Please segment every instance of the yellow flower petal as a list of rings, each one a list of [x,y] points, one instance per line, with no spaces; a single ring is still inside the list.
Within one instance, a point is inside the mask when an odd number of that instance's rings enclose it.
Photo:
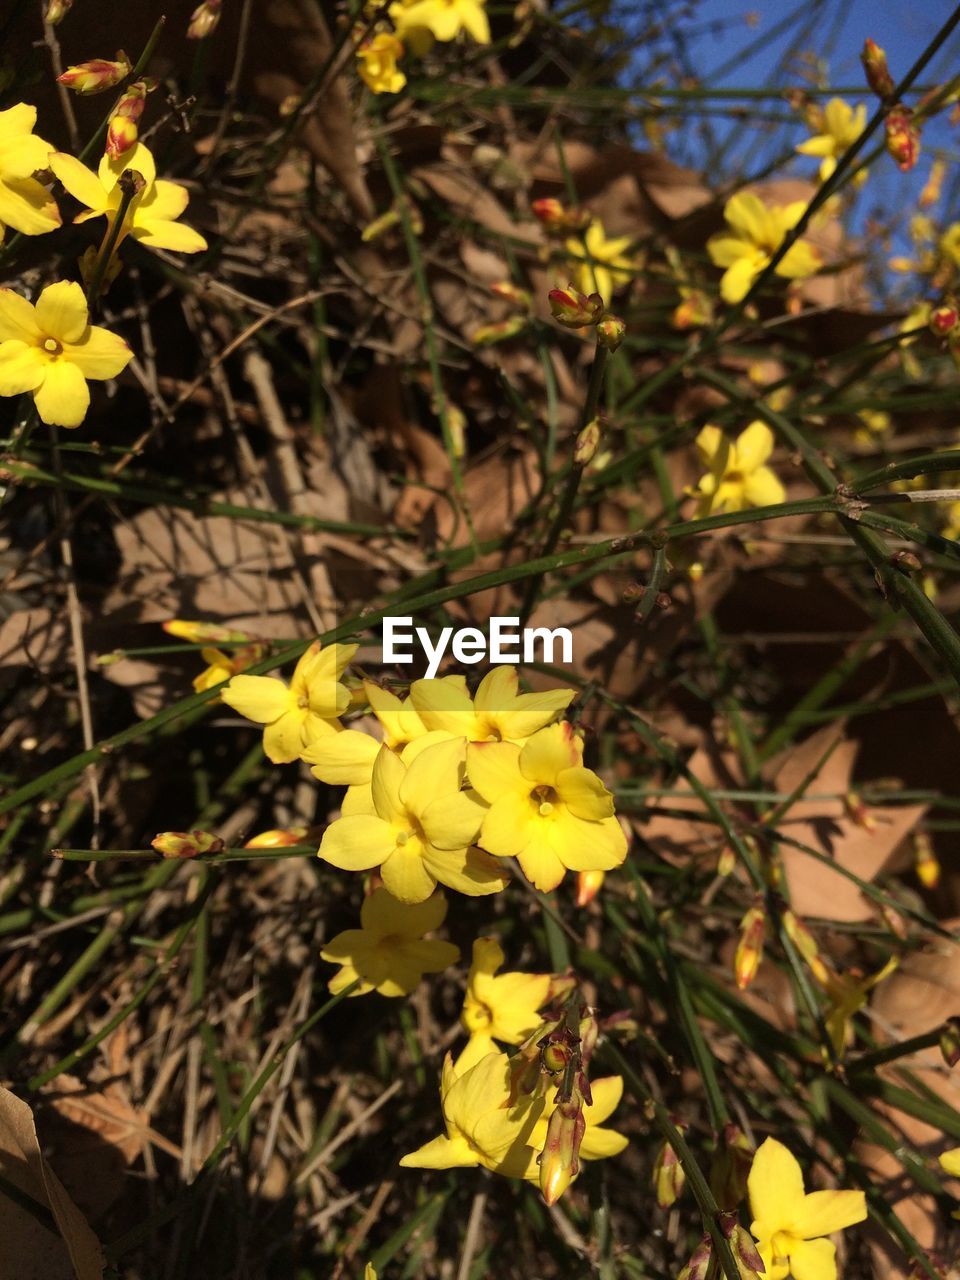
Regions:
[[[538,834],[523,850],[518,856],[521,867],[527,879],[542,892],[548,892],[557,887],[563,879],[567,869],[554,850],[548,838]]]
[[[951,1176],[960,1177],[960,1146],[942,1154],[939,1158],[939,1162],[946,1173]]]
[[[34,390],[42,383],[46,372],[47,362],[35,346],[16,339],[9,339],[0,343],[0,396],[10,396]]]
[[[492,854],[502,857],[516,856],[526,847],[532,836],[535,818],[533,807],[528,796],[522,793],[510,792],[500,796],[493,804],[484,818],[479,839],[480,845]]]
[[[745,507],[756,507],[776,504],[785,501],[786,495],[783,485],[773,471],[765,467],[761,467],[751,475],[746,477],[743,484],[743,495],[745,499]]]
[[[277,719],[266,726],[263,735],[263,749],[268,758],[275,764],[290,763],[298,759],[303,746],[303,736],[304,716],[299,710],[288,710]]]
[[[123,339],[99,326],[88,326],[79,341],[63,343],[63,357],[77,366],[85,378],[95,380],[104,380],[116,377],[133,358],[133,352]]]
[[[789,1258],[790,1262],[789,1274],[796,1280],[837,1280],[837,1271],[834,1245],[827,1239],[800,1240],[791,1247]]]
[[[422,679],[412,683],[410,690],[410,700],[425,727],[430,730],[441,729],[455,735],[468,737],[474,720],[473,704],[466,689],[448,680],[430,680]]]
[[[9,288],[0,288],[0,342],[10,339],[18,339],[29,343],[40,339],[41,331],[37,322],[35,309],[29,301]]]
[[[476,1166],[480,1163],[479,1157],[461,1134],[452,1139],[445,1136],[438,1137],[400,1159],[400,1165],[406,1167],[436,1169],[445,1169]]]
[[[381,936],[394,935],[407,938],[419,938],[441,925],[447,913],[447,901],[442,893],[435,893],[429,899],[417,904],[402,904],[385,889],[379,888],[364,899],[361,909],[361,922],[364,929]]]
[[[224,702],[245,717],[258,723],[271,723],[291,708],[290,691],[280,679],[264,676],[253,676],[241,674],[233,677],[220,696]]]
[[[526,791],[519,769],[520,747],[510,743],[483,742],[469,744],[467,748],[467,775],[471,785],[489,804],[503,796],[520,791]]]
[[[598,821],[613,816],[614,810],[613,797],[598,777],[592,771],[581,766],[566,769],[557,776],[557,790],[564,803],[576,818],[594,820]]]
[[[395,833],[388,823],[375,816],[358,815],[338,818],[325,829],[317,855],[339,869],[353,871],[368,870],[379,865],[392,854],[396,846]]]
[[[865,1220],[867,1216],[865,1193],[859,1190],[823,1190],[806,1194],[798,1211],[794,1216],[793,1228],[796,1233],[808,1240],[828,1235]]]
[[[311,771],[317,779],[330,785],[360,785],[371,781],[374,762],[381,745],[368,734],[348,729],[340,733],[318,738],[305,747],[302,753],[302,759],[311,766]]]
[[[790,248],[775,269],[775,274],[782,277],[792,279],[801,279],[817,273],[823,265],[821,256],[815,247],[804,240],[799,240]]]
[[[109,206],[108,195],[96,174],[81,162],[69,154],[56,152],[49,157],[48,163],[49,167],[70,195],[96,214],[104,214]]]
[[[434,846],[428,846],[423,855],[425,864],[430,873],[439,883],[466,896],[483,896],[498,892],[507,886],[510,876],[491,855],[475,847],[450,851],[438,849]]]
[[[400,800],[409,810],[422,818],[426,811],[439,797],[458,793],[463,778],[466,743],[465,738],[451,738],[421,751],[408,767],[399,789]]]
[[[729,199],[724,210],[724,218],[729,225],[754,244],[762,244],[769,234],[769,214],[766,205],[755,193],[743,191],[736,194]]]
[[[38,235],[45,234],[59,227],[62,221],[57,205],[48,191],[34,177],[18,178],[0,178],[0,232],[5,224],[26,235]]]
[[[48,362],[42,383],[34,394],[35,405],[41,420],[50,425],[72,428],[79,426],[86,414],[90,400],[87,384],[80,370],[74,365],[61,359]]]
[[[765,422],[759,420],[751,423],[737,438],[735,452],[735,464],[738,470],[745,472],[751,472],[767,461],[773,451],[774,439],[772,431]]]
[[[46,287],[41,293],[35,308],[37,322],[42,332],[62,343],[79,343],[88,325],[88,308],[82,288],[77,282],[60,281]]]
[[[521,750],[518,762],[521,775],[533,784],[553,786],[556,782],[558,774],[581,763],[581,748],[570,723],[562,722],[545,728],[529,738]]]
[[[430,843],[439,848],[453,850],[461,849],[473,843],[479,834],[486,810],[476,795],[469,792],[457,792],[440,796],[427,805],[420,815],[421,824]]]
[[[135,217],[131,230],[131,234],[135,240],[152,248],[157,248],[182,253],[195,253],[204,251],[208,247],[206,239],[192,228],[182,223],[154,218],[141,220]]]
[[[754,281],[761,273],[769,259],[765,254],[758,253],[750,256],[742,257],[730,265],[722,277],[720,289],[723,300],[733,306],[742,300],[748,292]]]
[[[100,185],[108,192],[114,188],[121,174],[127,170],[135,171],[142,176],[148,189],[154,183],[156,176],[156,168],[152,153],[144,143],[138,141],[133,147],[115,159],[104,153],[99,164],[97,175]]]
[[[375,812],[386,821],[406,825],[406,812],[400,800],[400,788],[406,774],[406,767],[397,755],[385,746],[381,746],[375,759],[371,776],[371,794]]]
[[[754,1219],[751,1231],[755,1237],[768,1240],[778,1231],[789,1228],[801,1206],[804,1196],[802,1168],[790,1151],[776,1139],[767,1138],[758,1149],[752,1163],[748,1179],[748,1187],[751,1211]]]
[[[426,900],[434,891],[437,881],[429,871],[418,842],[410,841],[406,846],[394,846],[382,864],[380,872],[384,885],[394,897],[405,903],[415,904]]]

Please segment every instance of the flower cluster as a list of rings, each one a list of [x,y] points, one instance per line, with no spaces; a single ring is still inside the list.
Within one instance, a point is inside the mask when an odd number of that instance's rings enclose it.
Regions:
[[[31,237],[53,232],[62,225],[62,215],[49,186],[51,173],[86,209],[73,219],[77,224],[103,216],[107,220],[100,249],[89,248],[79,264],[87,293],[76,283],[60,280],[43,288],[34,306],[26,297],[4,288],[0,300],[0,397],[31,393],[38,417],[48,425],[75,428],[83,421],[90,403],[88,381],[115,379],[134,354],[122,339],[90,323],[89,305],[119,272],[117,249],[127,235],[150,247],[193,253],[207,248],[203,236],[178,221],[189,199],[183,186],[157,178],[152,152],[137,140],[137,125],[151,82],[137,81],[122,95],[108,119],[106,149],[96,174],[71,155],[60,153],[35,133],[37,108],[22,102],[0,113],[0,241],[8,228]],[[97,93],[118,85],[132,70],[127,59],[112,62],[98,60],[68,68],[59,78],[62,85],[81,94]]]
[[[389,8],[390,28],[378,24],[372,31],[366,30],[357,47],[358,73],[366,86],[375,94],[396,94],[405,87],[407,79],[399,64],[409,50],[416,56],[424,56],[436,42],[452,42],[463,34],[480,44],[489,44],[491,39],[489,23],[485,7],[486,0],[396,0]]]

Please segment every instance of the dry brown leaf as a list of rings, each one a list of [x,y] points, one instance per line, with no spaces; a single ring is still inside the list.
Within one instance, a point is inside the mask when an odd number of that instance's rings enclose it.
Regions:
[[[0,1174],[23,1194],[52,1213],[60,1236],[55,1236],[27,1211],[0,1191],[0,1280],[98,1280],[103,1276],[104,1260],[99,1242],[79,1210],[42,1156],[30,1107],[0,1086]]]
[[[776,791],[787,796],[816,768],[816,773],[805,792],[836,795],[837,799],[799,799],[777,824],[784,835],[818,850],[868,883],[891,865],[898,850],[926,812],[924,805],[870,806],[866,826],[851,818],[842,798],[850,791],[854,766],[860,747],[855,741],[841,742],[818,770],[817,765],[839,733],[836,726],[828,726],[809,737],[778,764],[773,761],[770,769]],[[802,851],[785,844],[780,849],[793,907],[800,915],[845,922],[866,921],[875,915],[875,908],[850,879]]]

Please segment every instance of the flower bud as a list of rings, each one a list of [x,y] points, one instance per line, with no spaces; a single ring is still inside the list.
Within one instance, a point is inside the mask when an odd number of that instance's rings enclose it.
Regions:
[[[57,26],[62,20],[68,11],[72,8],[73,0],[48,0],[44,13],[44,21],[51,26]]]
[[[168,634],[198,644],[212,644],[228,642],[242,643],[251,639],[246,633],[226,628],[214,623],[176,619],[169,619],[162,624],[163,630]]]
[[[736,1213],[730,1212],[719,1215],[719,1226],[730,1245],[742,1280],[759,1280],[759,1275],[764,1273],[765,1267],[752,1236],[738,1222]]]
[[[713,1257],[713,1242],[711,1237],[708,1233],[702,1239],[687,1263],[678,1275],[676,1280],[706,1280]]]
[[[604,310],[603,300],[599,293],[581,294],[571,283],[566,289],[555,288],[547,294],[553,316],[559,323],[567,327],[580,328],[596,324],[600,319]]]
[[[205,0],[192,13],[186,34],[188,39],[200,40],[209,36],[215,29],[219,22],[221,14],[221,0]]]
[[[729,1121],[725,1125],[711,1171],[711,1187],[721,1209],[731,1211],[735,1210],[746,1194],[748,1177],[755,1153],[752,1144],[737,1124]]]
[[[616,351],[621,344],[626,332],[626,324],[621,318],[607,314],[597,324],[597,342],[609,351]]]
[[[938,159],[933,161],[928,178],[918,197],[918,205],[922,208],[928,208],[938,202],[942,193],[943,182],[947,171],[946,165],[943,160]]]
[[[602,887],[606,873],[601,870],[579,871],[577,878],[575,905],[582,908],[589,904],[597,895]]]
[[[223,840],[209,832],[197,830],[190,832],[160,832],[151,842],[151,846],[166,859],[192,859],[204,854],[218,854],[226,847]]]
[[[939,1045],[944,1061],[948,1067],[953,1068],[960,1062],[960,1016],[954,1015],[945,1024],[940,1034]]]
[[[560,1042],[551,1042],[544,1046],[541,1055],[541,1062],[544,1070],[553,1075],[563,1072],[572,1056],[572,1051],[570,1047]]]
[[[818,981],[825,982],[829,973],[820,957],[817,942],[807,925],[789,908],[785,908],[782,915],[785,932],[809,966]]]
[[[736,867],[737,857],[735,849],[731,845],[726,845],[720,854],[717,865],[717,874],[724,878],[732,874]],[[694,566],[691,566],[690,573],[693,578],[693,570]],[[702,566],[698,566],[702,571]]]
[[[591,219],[589,211],[575,208],[569,209],[564,206],[556,198],[545,198],[532,201],[531,210],[549,235],[564,237],[570,233],[583,230],[588,226]]]
[[[509,281],[501,281],[490,284],[491,293],[511,303],[521,310],[530,313],[532,309],[532,298],[529,291],[518,286]]]
[[[686,1179],[685,1173],[670,1143],[665,1140],[660,1148],[655,1162],[653,1174],[653,1184],[658,1206],[662,1209],[668,1209],[674,1204],[682,1193]],[[675,1122],[676,1127],[682,1134],[685,1130],[686,1126]]]
[[[746,912],[740,924],[740,936],[734,960],[734,971],[737,988],[742,990],[746,989],[754,980],[762,957],[767,918],[765,906],[758,902]]]
[[[847,817],[857,825],[867,831],[874,831],[877,827],[877,821],[870,812],[868,808],[861,798],[858,792],[851,790],[844,796],[844,805]]]
[[[308,831],[307,827],[293,827],[282,829],[271,829],[254,836],[242,846],[249,849],[264,848],[278,848],[298,845],[304,841]]]
[[[559,1102],[548,1122],[545,1144],[539,1159],[539,1181],[541,1193],[546,1204],[550,1207],[559,1200],[579,1172],[579,1151],[586,1125],[583,1115],[583,1099],[575,1086],[571,1099]]]
[[[116,61],[97,59],[71,66],[57,78],[57,82],[76,93],[86,96],[94,95],[112,89],[128,75],[132,68],[128,58],[121,50]]]
[[[901,103],[890,111],[885,120],[886,146],[888,153],[892,156],[901,172],[909,172],[916,165],[920,151],[920,130],[914,122],[912,110]]]
[[[888,67],[886,53],[872,38],[866,38],[860,57],[869,87],[880,99],[885,99],[892,94],[895,86]]]
[[[573,457],[574,464],[578,466],[586,466],[594,457],[598,449],[601,439],[601,427],[598,419],[592,419],[579,433],[574,444]]]
[[[136,144],[138,134],[138,122],[144,110],[146,95],[156,87],[156,82],[148,79],[141,79],[127,87],[110,116],[105,149],[108,156],[112,159],[117,159]]]
[[[502,321],[478,327],[470,336],[470,341],[476,346],[489,346],[512,339],[522,332],[528,324],[528,316],[523,314],[516,314]]]
[[[935,889],[940,881],[941,867],[928,835],[923,832],[918,832],[914,838],[915,871],[922,885],[929,890]]]
[[[580,1046],[581,1061],[584,1066],[588,1065],[596,1046],[599,1036],[599,1024],[595,1016],[591,1013],[581,1019],[579,1026]],[[584,1085],[585,1096],[589,1089],[589,1085]]]
[[[710,298],[700,290],[681,290],[684,295],[682,300],[674,310],[671,319],[672,327],[679,330],[701,327],[710,324],[713,318],[713,304]]]
[[[945,337],[951,334],[960,321],[960,313],[956,304],[951,302],[942,304],[931,311],[928,323],[933,334],[938,337]]]

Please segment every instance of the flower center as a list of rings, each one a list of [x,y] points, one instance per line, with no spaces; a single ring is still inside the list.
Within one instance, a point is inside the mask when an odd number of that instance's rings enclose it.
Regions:
[[[53,356],[59,356],[62,352],[62,345],[56,340],[50,337],[46,337],[42,343],[42,347],[45,352]]]
[[[559,798],[556,792],[552,787],[545,785],[535,787],[531,794],[531,798],[536,806],[540,816],[546,817],[552,813]]]

